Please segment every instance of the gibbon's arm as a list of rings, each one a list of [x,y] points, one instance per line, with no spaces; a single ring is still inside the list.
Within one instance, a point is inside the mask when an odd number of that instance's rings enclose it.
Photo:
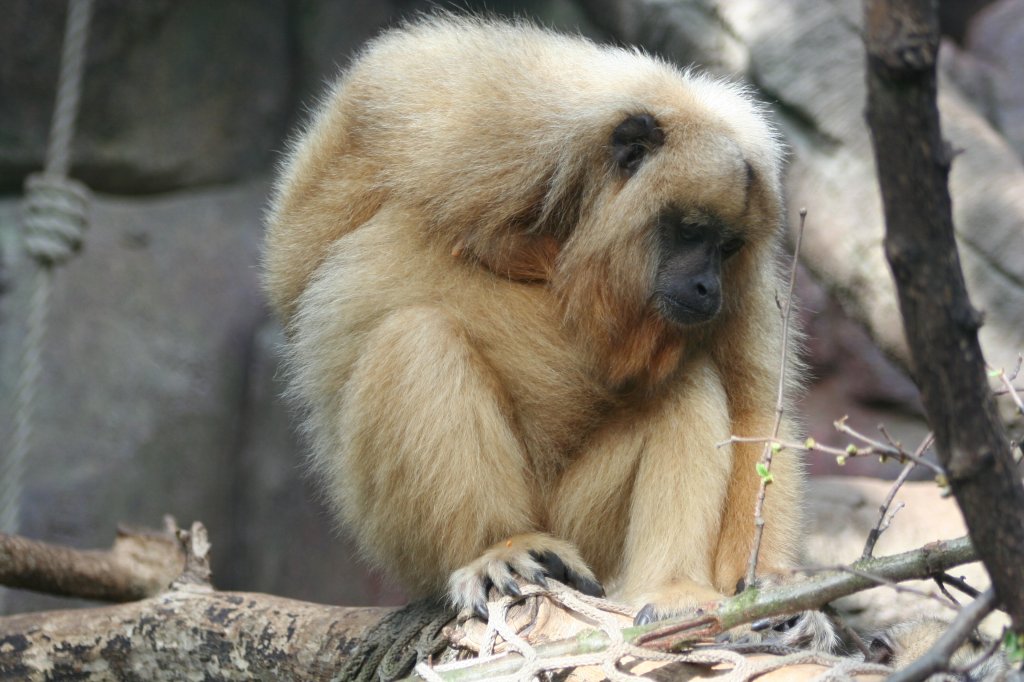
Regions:
[[[499,385],[455,321],[439,309],[423,306],[395,311],[372,333],[344,391],[341,425],[350,439],[350,460],[344,476],[346,514],[370,557],[418,592],[443,592],[446,582],[454,605],[483,611],[490,585],[510,594],[517,591],[513,574],[540,584],[548,574],[593,595],[601,589],[573,546],[537,531],[535,490],[529,485],[526,457],[508,420]]]

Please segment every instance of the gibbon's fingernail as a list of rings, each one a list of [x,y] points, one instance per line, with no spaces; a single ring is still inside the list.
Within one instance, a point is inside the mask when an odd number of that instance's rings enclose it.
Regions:
[[[510,579],[503,582],[501,588],[500,587],[502,593],[513,597],[519,597],[523,595],[518,585],[514,579]]]
[[[482,589],[485,596],[490,594],[491,589],[495,586],[491,578],[487,576],[483,581]]]
[[[769,618],[764,618],[751,623],[751,630],[756,631],[761,631],[767,629],[772,626],[772,620]]]
[[[640,626],[655,622],[660,619],[657,616],[657,611],[653,603],[648,603],[640,610],[634,620],[634,626]]]
[[[602,597],[606,594],[601,584],[596,581],[574,573],[571,583],[573,587],[584,594],[595,597]]]
[[[472,610],[477,618],[485,622],[489,621],[489,615],[486,602],[478,601],[474,601],[472,605]]]
[[[535,584],[544,589],[548,589],[548,584],[544,574],[539,570],[528,575],[524,575],[523,578],[529,582]]]

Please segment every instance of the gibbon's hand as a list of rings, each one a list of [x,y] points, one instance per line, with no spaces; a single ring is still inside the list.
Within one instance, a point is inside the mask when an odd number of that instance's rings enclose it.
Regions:
[[[575,548],[570,544],[543,534],[536,533],[516,536],[489,548],[482,556],[454,572],[449,581],[449,597],[458,609],[469,609],[482,620],[488,620],[487,597],[493,587],[501,595],[519,596],[519,579],[543,587],[547,586],[546,578],[551,578],[590,596],[604,596],[604,591]]]

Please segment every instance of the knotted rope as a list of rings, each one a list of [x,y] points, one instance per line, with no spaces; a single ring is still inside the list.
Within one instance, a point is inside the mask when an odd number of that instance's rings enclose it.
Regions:
[[[23,211],[24,244],[27,252],[38,264],[31,291],[21,371],[16,387],[14,436],[6,457],[0,460],[0,531],[12,533],[18,530],[25,467],[32,436],[35,401],[41,366],[42,345],[45,339],[53,271],[54,267],[66,261],[80,247],[86,224],[89,193],[85,186],[67,177],[79,104],[92,0],[69,0],[56,98],[43,173],[30,175],[25,184],[26,195]]]

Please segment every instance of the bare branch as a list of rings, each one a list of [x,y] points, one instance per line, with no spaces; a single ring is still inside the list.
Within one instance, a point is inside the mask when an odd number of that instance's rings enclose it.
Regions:
[[[889,508],[895,496],[904,483],[916,464],[914,460],[909,460],[905,464],[903,469],[893,484],[883,503],[880,507],[879,519],[874,528],[870,531],[861,558],[868,558],[872,556],[875,545],[883,532],[887,529],[892,519],[902,506],[894,510],[886,522],[886,516]],[[914,459],[920,459],[933,441],[933,436],[929,433],[921,442],[914,454]],[[880,425],[880,429],[891,444],[902,451],[902,447],[892,439]]]
[[[976,599],[981,595],[981,591],[971,586],[961,579],[946,573],[941,573],[934,577],[935,581],[941,585],[951,585],[964,594],[971,598]]]
[[[925,679],[935,673],[947,670],[951,656],[968,638],[981,622],[996,606],[997,600],[994,590],[990,588],[976,600],[961,610],[960,614],[926,654],[907,667],[897,671],[889,678],[889,682],[917,682]]]
[[[336,679],[358,641],[392,609],[333,607],[253,593],[211,592],[181,589],[143,600],[114,606],[23,614],[0,618],[0,640],[8,644],[0,650],[0,669],[18,679],[80,679],[94,675],[104,679],[146,679],[155,682],[174,681],[189,677],[216,679],[296,679],[316,681]]]
[[[794,614],[806,610],[819,609],[835,599],[878,585],[880,581],[898,582],[911,579],[923,579],[978,559],[968,537],[932,543],[921,548],[892,556],[860,560],[841,570],[816,572],[803,580],[769,588],[754,588],[722,601],[717,608],[696,618],[671,620],[645,627],[634,643],[672,650],[702,636],[713,635],[745,623],[768,617]]]

